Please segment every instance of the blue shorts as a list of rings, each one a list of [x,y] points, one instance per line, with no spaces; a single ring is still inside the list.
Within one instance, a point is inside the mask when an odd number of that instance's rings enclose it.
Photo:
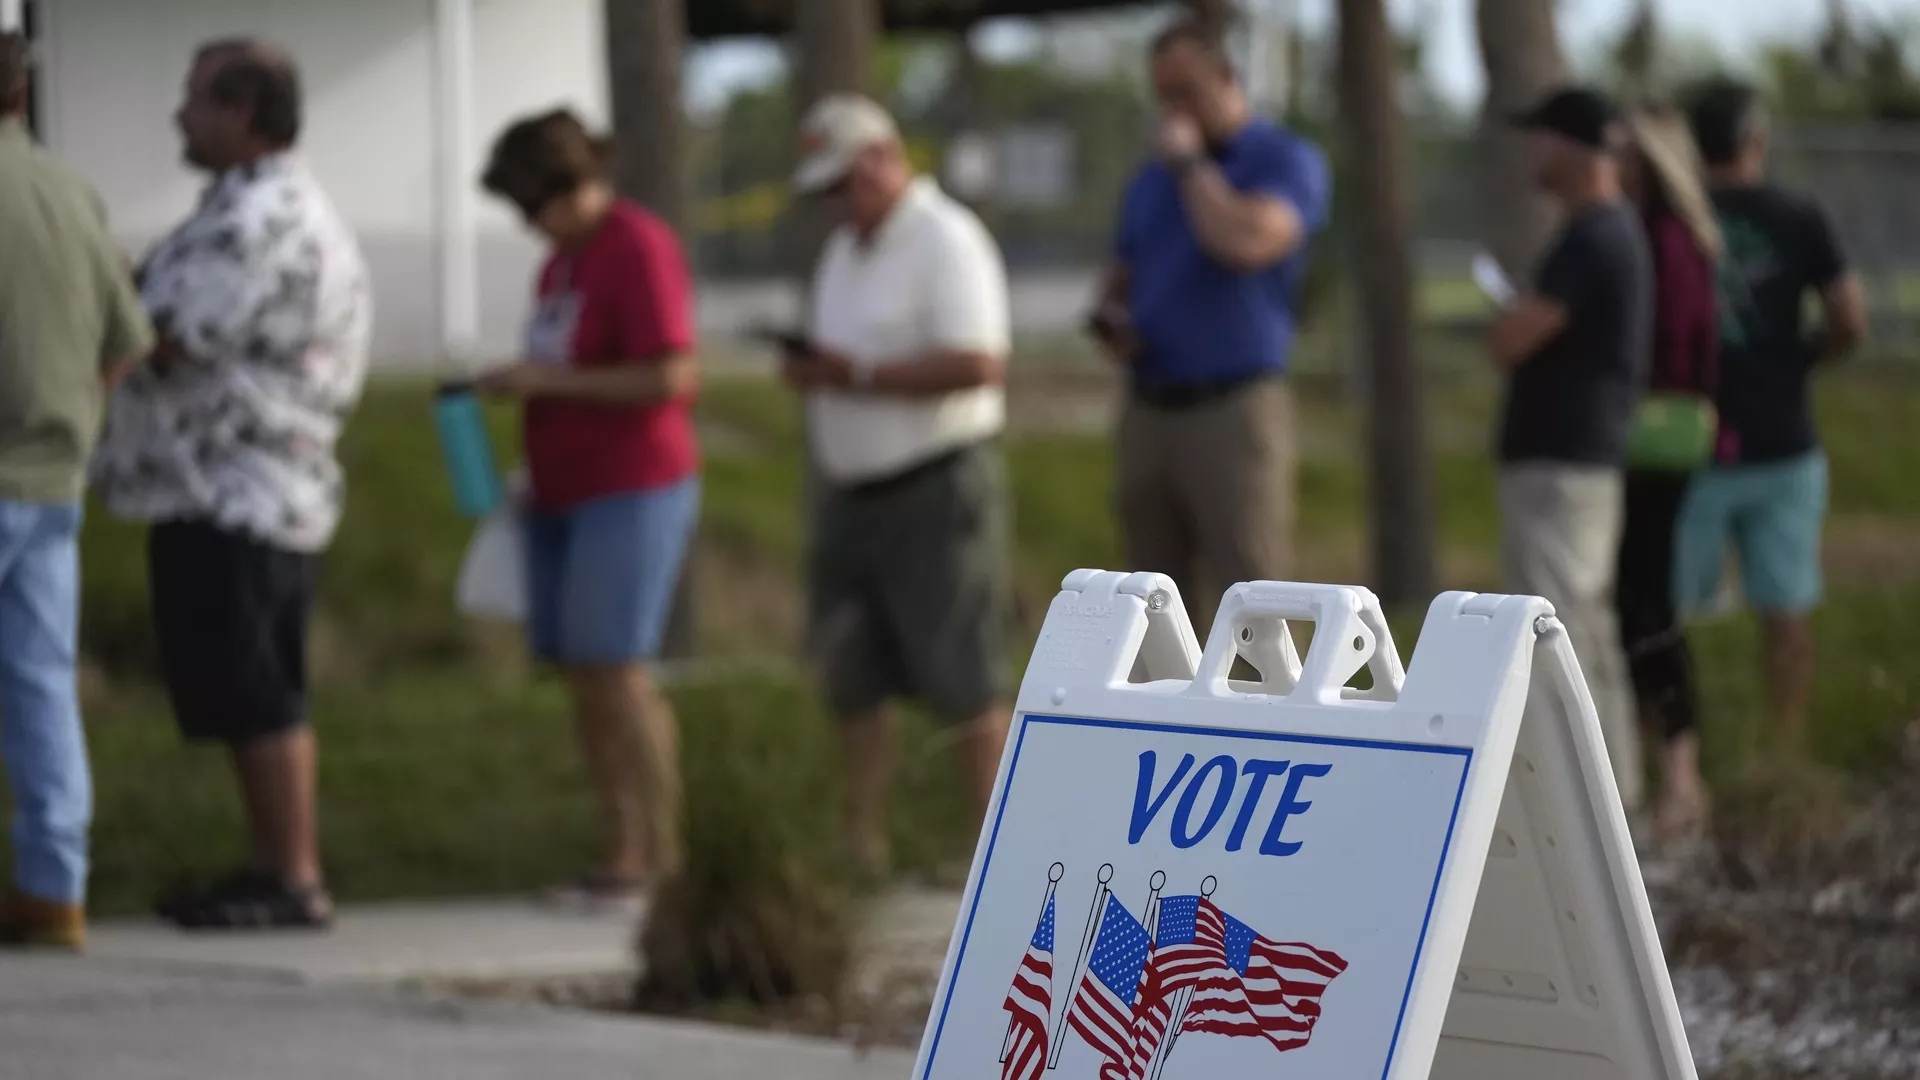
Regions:
[[[1794,458],[1751,465],[1710,467],[1695,474],[1679,515],[1675,545],[1674,582],[1676,605],[1683,614],[1710,610],[1722,582],[1725,552],[1730,545],[1737,553],[1745,598],[1751,607],[1767,614],[1801,615],[1815,607],[1822,596],[1821,535],[1828,494],[1828,463],[1823,453],[1817,450]]]
[[[538,659],[568,666],[617,666],[657,656],[685,552],[699,514],[700,480],[691,478],[668,488],[613,495],[584,503],[559,513],[530,513],[527,524],[530,644]]]

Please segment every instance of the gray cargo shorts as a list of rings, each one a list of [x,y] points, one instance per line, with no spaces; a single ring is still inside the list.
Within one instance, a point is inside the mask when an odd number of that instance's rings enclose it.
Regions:
[[[949,453],[892,478],[849,488],[820,481],[814,493],[810,575],[809,646],[832,710],[842,718],[859,717],[895,697],[916,697],[942,722],[964,723],[1011,695],[1005,654],[1009,611],[1008,506],[1004,465],[997,444],[984,443]]]

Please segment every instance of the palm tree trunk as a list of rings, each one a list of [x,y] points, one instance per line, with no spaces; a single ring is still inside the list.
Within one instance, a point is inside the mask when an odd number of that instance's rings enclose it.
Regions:
[[[1357,264],[1368,367],[1373,576],[1384,602],[1392,604],[1426,603],[1435,591],[1433,500],[1425,441],[1422,385],[1414,350],[1413,229],[1409,197],[1405,129],[1397,94],[1399,82],[1396,45],[1382,0],[1342,0],[1339,6],[1339,95],[1350,172],[1359,186],[1355,203]]]
[[[1525,280],[1544,247],[1555,224],[1554,210],[1536,188],[1525,134],[1512,128],[1509,118],[1533,105],[1543,94],[1566,81],[1566,67],[1557,36],[1553,0],[1477,0],[1477,26],[1487,80],[1482,130],[1486,224],[1490,250],[1516,280]]]
[[[876,0],[806,0],[794,4],[799,98],[796,104],[803,111],[824,95],[837,92],[871,93],[872,60],[880,30],[880,12]]]
[[[686,229],[686,173],[681,92],[681,58],[686,46],[684,7],[678,0],[604,0],[605,40],[616,151],[615,186],[678,229]]]
[[[1186,0],[1188,6],[1198,18],[1212,23],[1217,26],[1229,26],[1235,23],[1239,15],[1237,5],[1231,0]]]
[[[871,94],[873,60],[882,25],[878,0],[805,0],[794,3],[795,15],[794,47],[797,96],[793,104],[801,115],[819,99],[833,93]],[[802,281],[808,281],[831,226],[819,213],[803,211],[792,216],[787,248],[794,271]]]
[[[615,150],[614,185],[623,194],[644,205],[678,231],[691,254],[694,243],[687,211],[684,117],[681,99],[681,58],[686,45],[684,8],[680,0],[604,0],[605,39]],[[661,645],[664,658],[689,659],[697,649],[697,612],[698,544],[685,558]]]

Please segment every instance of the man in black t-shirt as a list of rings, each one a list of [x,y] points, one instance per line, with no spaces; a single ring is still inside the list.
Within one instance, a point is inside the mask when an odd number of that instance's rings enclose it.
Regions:
[[[1756,92],[1731,83],[1707,91],[1692,108],[1693,130],[1709,170],[1709,182],[1726,244],[1719,272],[1721,352],[1718,404],[1721,422],[1715,464],[1695,477],[1681,514],[1676,543],[1675,583],[1680,609],[1698,611],[1710,605],[1720,586],[1725,548],[1737,549],[1746,599],[1763,617],[1770,707],[1781,734],[1795,741],[1804,725],[1812,678],[1813,642],[1807,616],[1821,596],[1820,535],[1826,506],[1827,468],[1809,407],[1808,377],[1813,368],[1849,353],[1866,335],[1865,305],[1858,280],[1850,274],[1827,216],[1812,200],[1764,183],[1765,121]],[[1824,316],[1823,329],[1811,337],[1803,324],[1804,300],[1810,291],[1819,297]]]
[[[1623,468],[1627,436],[1648,366],[1654,291],[1652,260],[1638,216],[1622,196],[1614,153],[1622,137],[1615,109],[1599,94],[1571,88],[1553,94],[1518,121],[1534,134],[1539,183],[1566,209],[1567,224],[1538,269],[1533,288],[1497,316],[1489,337],[1493,362],[1509,375],[1499,441],[1503,571],[1510,592],[1542,595],[1554,604],[1588,679],[1624,803],[1635,806],[1642,786],[1637,731],[1611,600],[1623,514]]]

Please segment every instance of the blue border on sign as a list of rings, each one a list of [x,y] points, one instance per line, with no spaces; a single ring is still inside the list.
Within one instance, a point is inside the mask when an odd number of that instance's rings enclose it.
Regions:
[[[921,1080],[929,1080],[952,1001],[954,987],[964,967],[964,958],[984,887],[1028,728],[1035,723],[1285,742],[1462,757],[1466,759],[1446,831],[1403,996],[1382,1074],[1382,1080],[1390,1072],[1425,942],[1470,771],[1473,752],[1471,748],[1222,728],[1202,727],[1151,722],[1022,714],[1014,749],[973,898],[941,1006],[940,1014]]]

